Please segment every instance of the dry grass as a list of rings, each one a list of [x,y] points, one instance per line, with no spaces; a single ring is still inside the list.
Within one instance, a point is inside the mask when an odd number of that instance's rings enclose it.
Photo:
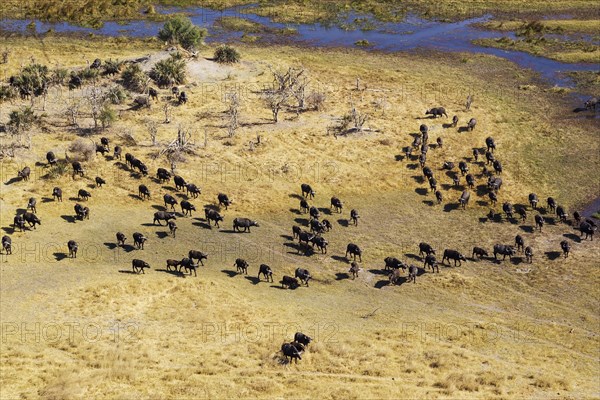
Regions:
[[[162,204],[161,195],[174,189],[138,176],[99,156],[85,164],[89,178],[72,180],[69,174],[48,180],[36,169],[31,181],[3,185],[0,197],[0,226],[8,232],[15,211],[35,195],[43,225],[34,231],[12,233],[15,255],[0,258],[2,327],[60,324],[63,338],[6,333],[0,354],[0,398],[271,398],[275,397],[344,398],[467,398],[555,397],[597,398],[598,300],[597,242],[573,242],[571,226],[548,223],[543,233],[527,233],[517,223],[480,221],[490,209],[475,195],[466,211],[428,205],[433,195],[421,195],[414,163],[395,159],[423,121],[430,126],[430,140],[443,136],[444,149],[430,149],[429,160],[441,185],[452,183],[438,168],[444,160],[460,161],[491,134],[498,140],[497,156],[505,163],[500,200],[523,204],[530,190],[544,198],[551,194],[571,212],[599,193],[590,178],[600,172],[593,122],[570,119],[559,95],[533,87],[527,93],[516,88],[531,83],[532,76],[501,60],[483,56],[426,54],[374,55],[362,51],[241,47],[243,63],[224,68],[204,59],[189,63],[188,104],[173,108],[170,124],[161,124],[165,90],[160,103],[138,111],[123,111],[119,120],[105,134],[116,144],[124,144],[118,134],[131,131],[139,145],[124,148],[147,162],[151,173],[168,162],[149,157],[157,152],[146,133],[145,120],[158,121],[158,141],[172,140],[180,123],[193,129],[198,147],[178,173],[202,187],[202,197],[190,200],[198,207],[215,202],[217,192],[226,192],[236,201],[225,214],[225,232],[235,216],[250,216],[262,224],[250,234],[233,234],[208,228],[197,217],[179,218],[177,240],[165,235],[166,227],[151,226],[152,213]],[[440,274],[424,273],[415,283],[392,287],[383,284],[387,277],[378,273],[386,256],[395,255],[413,263],[419,241],[468,253],[472,246],[511,242],[519,232],[536,251],[535,263],[470,261],[459,267],[442,267]],[[267,66],[305,65],[315,86],[328,94],[324,112],[284,113],[276,126],[253,90],[270,81]],[[345,203],[344,214],[326,216],[334,223],[328,255],[303,256],[287,243],[297,216],[299,185],[310,182],[318,193],[312,204],[327,208],[330,195],[338,195]],[[2,160],[3,182],[8,181],[19,164],[35,165],[51,149],[61,156],[75,134],[57,114],[61,103],[48,102],[49,132],[34,135],[32,152],[20,152],[14,162]],[[121,52],[113,42],[49,39],[43,45],[48,62],[69,66],[80,65],[85,49],[102,58],[143,54],[144,43],[130,41]],[[236,257],[247,258],[253,277],[260,262],[272,265],[277,279],[303,265],[316,276],[310,287],[284,291],[229,272]],[[350,109],[350,101],[372,115],[367,125],[382,132],[334,138],[325,128]],[[197,278],[161,272],[165,258],[181,258],[192,247],[210,253]],[[280,365],[277,349],[299,329],[316,338],[299,364]],[[75,192],[89,185],[97,174],[106,178],[106,187],[92,190],[90,221],[70,223],[60,216],[72,216]],[[241,128],[233,139],[225,138],[223,93],[234,88],[242,92]],[[476,130],[468,134],[440,126],[446,121],[420,120],[426,109],[439,104],[460,118],[459,127],[474,115],[479,120]],[[365,248],[361,274],[355,281],[343,278],[349,267],[342,259],[346,243],[353,241]],[[150,237],[145,250],[115,250],[112,244],[119,229],[129,236],[136,230]],[[574,246],[570,258],[549,260],[544,253],[556,251],[565,234]],[[130,269],[131,258],[144,258],[153,268],[142,276],[117,272]],[[68,239],[78,239],[81,248],[77,259],[62,258]],[[359,227],[343,227],[350,208],[358,208],[362,216]],[[55,185],[64,188],[64,203],[42,202]],[[143,203],[132,195],[142,181],[150,187],[152,199]],[[470,113],[462,110],[467,88],[476,96]],[[389,109],[373,111],[372,104],[386,92]],[[0,120],[20,102],[0,104]],[[445,198],[454,203],[461,191],[443,188]],[[260,133],[263,143],[250,152],[247,143]],[[353,91],[357,75],[366,88],[388,91]],[[9,43],[14,51],[25,52],[15,40]],[[36,52],[43,51],[32,42],[22,42]],[[481,167],[470,162],[471,169],[477,174]],[[66,327],[75,326],[71,339]],[[208,148],[202,147],[207,130]]]

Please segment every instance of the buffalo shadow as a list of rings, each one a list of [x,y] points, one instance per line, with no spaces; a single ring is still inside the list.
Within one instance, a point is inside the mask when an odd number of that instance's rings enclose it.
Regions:
[[[425,196],[429,193],[429,190],[426,188],[417,188],[416,187],[415,192],[420,195]]]
[[[390,285],[389,279],[387,280],[380,280],[376,282],[374,286],[375,288],[380,289],[386,286]]]
[[[44,203],[54,202],[54,198],[46,197],[42,197],[41,202]]]
[[[435,202],[431,200],[424,200],[421,202],[429,206],[434,206],[435,204]]]
[[[200,219],[196,218],[197,222],[192,222],[192,225],[201,227],[207,229],[212,229],[212,226],[208,223],[200,221],[198,220]]]
[[[462,126],[460,127],[459,127],[457,132],[460,133],[469,132],[469,130],[468,126]]]
[[[373,268],[375,269],[369,269],[368,272],[369,272],[376,275],[383,275],[388,276],[390,273],[390,271],[386,271],[386,270],[382,268],[383,269],[377,269]]]
[[[548,259],[553,261],[554,260],[558,259],[563,253],[559,251],[548,251],[544,253]]]
[[[348,219],[345,219],[341,218],[337,220],[337,222],[338,224],[344,227],[348,227],[350,225]]]
[[[260,278],[252,276],[245,276],[245,279],[249,281],[254,285],[258,285],[256,284],[260,283]]]
[[[129,194],[128,195],[128,196],[134,199],[139,200],[143,200],[142,197],[137,194],[133,194],[131,193]]]
[[[171,275],[178,277],[185,278],[186,276],[183,271],[173,270],[169,270],[162,268],[158,269],[155,270],[158,272],[164,272]]]
[[[530,233],[534,233],[535,231],[535,230],[534,226],[528,225],[520,225],[519,228],[525,232]]]
[[[410,163],[412,164],[408,164],[407,163],[406,168],[410,170],[415,170],[419,169],[420,165],[419,163]]]
[[[344,256],[341,256],[333,255],[330,257],[334,260],[342,262],[349,264],[350,263],[349,259]]]
[[[8,181],[4,183],[6,185],[10,185],[22,180],[22,178],[20,177],[15,177],[13,178],[12,178]]]
[[[571,233],[567,233],[563,234],[563,237],[570,239],[575,242],[579,243],[582,241],[581,237],[575,234]]]
[[[295,218],[294,220],[295,222],[304,226],[309,226],[309,220],[306,218]]]
[[[113,250],[117,248],[118,247],[117,243],[111,242],[105,242],[103,243],[109,250]]]
[[[350,278],[350,275],[347,273],[336,273],[336,280],[338,281],[348,279]]]
[[[326,207],[322,207],[318,208],[318,211],[326,215],[332,215],[332,212],[330,208]]]
[[[287,240],[291,241],[295,240],[294,239],[292,235],[283,234],[279,236]]]
[[[70,223],[75,223],[76,219],[76,217],[71,215],[61,215],[61,218],[66,221]]]
[[[134,270],[118,270],[119,273],[130,274],[138,275],[138,273],[133,271]]]
[[[57,252],[53,253],[54,257],[55,257],[56,261],[60,261],[64,259],[68,258],[68,254],[64,252]]]
[[[155,232],[157,236],[159,239],[163,239],[169,236],[170,232],[160,231],[156,232]]]
[[[444,211],[445,212],[449,212],[460,209],[461,207],[459,203],[448,203],[446,204],[445,204],[443,209]]]
[[[226,274],[230,277],[234,277],[240,274],[236,271],[224,269],[220,271]]]
[[[289,211],[297,215],[303,215],[306,213],[303,213],[300,209],[296,208],[290,208]]]
[[[301,200],[305,198],[301,195],[295,194],[297,193],[291,193],[293,194],[289,194],[288,197],[293,198],[299,200]]]
[[[421,184],[425,183],[425,177],[421,175],[413,175],[412,177],[415,182]]]

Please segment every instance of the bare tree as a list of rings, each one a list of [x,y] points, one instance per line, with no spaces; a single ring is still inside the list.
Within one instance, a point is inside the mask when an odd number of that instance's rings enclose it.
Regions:
[[[155,146],[157,145],[157,139],[156,141],[157,133],[157,126],[156,122],[150,120],[146,122],[146,126],[147,128],[152,141],[152,145]]]
[[[278,122],[278,115],[281,109],[286,106],[289,99],[293,96],[298,102],[298,109],[304,109],[306,86],[308,85],[308,81],[304,75],[305,70],[301,68],[294,68],[290,67],[287,71],[283,72],[277,71],[270,67],[273,77],[273,87],[265,92],[265,100],[266,104],[272,111],[274,122]]]
[[[229,104],[228,111],[227,109],[226,113],[228,120],[227,128],[229,137],[233,137],[236,131],[239,126],[239,113],[240,105],[239,98],[236,92],[228,93],[225,97]]]
[[[163,111],[165,115],[165,119],[164,123],[166,124],[170,123],[170,108],[169,102],[165,102],[165,103],[163,106]]]

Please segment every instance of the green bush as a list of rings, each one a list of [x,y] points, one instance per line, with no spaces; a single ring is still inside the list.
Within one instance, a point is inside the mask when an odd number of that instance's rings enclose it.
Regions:
[[[39,64],[31,64],[31,65],[24,67],[18,75],[12,78],[12,84],[22,92],[28,93],[35,96],[39,96],[43,94],[46,89],[49,82],[49,78],[48,73],[49,71],[47,66]]]
[[[109,126],[116,120],[117,116],[114,110],[107,105],[105,105],[102,109],[99,116],[99,119],[101,123],[103,129],[107,128]]]
[[[143,72],[138,64],[129,64],[122,74],[122,80],[123,86],[130,90],[135,91],[142,92],[144,89],[146,84],[147,78],[146,74]]]
[[[123,102],[126,98],[126,94],[122,88],[118,86],[113,86],[109,88],[105,94],[105,98],[112,104],[122,104]]]
[[[16,96],[16,93],[13,87],[4,85],[0,85],[0,101],[10,100]]]
[[[194,25],[189,18],[181,16],[174,16],[167,21],[158,33],[158,38],[170,44],[180,45],[184,48],[189,50],[202,43],[207,34],[207,30]]]
[[[60,85],[64,84],[64,83],[69,75],[67,69],[62,68],[58,68],[54,70],[53,70],[50,78],[50,82],[53,84]]]
[[[9,119],[8,126],[14,133],[19,133],[26,130],[30,129],[33,124],[37,121],[37,117],[35,115],[33,111],[30,107],[26,107],[21,110],[16,110],[12,111],[9,115]]]
[[[239,52],[234,48],[228,45],[223,45],[218,47],[215,51],[214,56],[214,61],[221,63],[235,63],[239,62],[241,57]]]
[[[157,62],[150,72],[150,76],[161,87],[169,86],[175,84],[180,84],[185,81],[186,69],[185,59],[184,61],[179,53],[170,56],[170,58]]]
[[[114,75],[119,73],[124,62],[117,60],[114,61],[110,59],[104,62],[103,69],[104,69],[103,74],[106,75]]]

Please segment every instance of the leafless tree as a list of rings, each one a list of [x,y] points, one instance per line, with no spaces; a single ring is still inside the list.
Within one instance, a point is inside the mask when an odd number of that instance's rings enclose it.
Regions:
[[[240,103],[238,95],[235,91],[230,93],[226,94],[226,99],[229,103],[229,107],[226,113],[228,120],[227,128],[229,137],[234,137],[235,133],[239,126],[239,115]]]

